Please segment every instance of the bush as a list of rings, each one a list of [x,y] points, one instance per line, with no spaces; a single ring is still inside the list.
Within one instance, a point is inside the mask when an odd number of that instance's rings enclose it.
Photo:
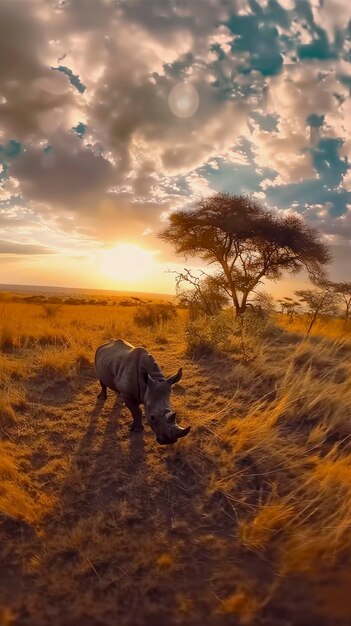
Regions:
[[[62,306],[62,302],[61,304],[49,303],[43,303],[42,305],[44,312],[44,316],[48,318],[54,319],[56,316],[59,310]]]
[[[237,319],[233,320],[232,313],[232,309],[221,311],[218,315],[212,316],[199,316],[194,319],[190,316],[186,324],[185,332],[185,336],[187,347],[187,353],[192,356],[202,356],[210,353],[217,349],[223,350],[228,349],[239,352],[241,358],[245,361],[249,361],[256,357],[259,352],[266,334],[271,322],[269,313],[259,310],[248,309]]]
[[[177,312],[174,306],[170,304],[152,304],[148,305],[142,306],[134,313],[134,321],[137,326],[144,327],[151,327],[153,328],[159,325],[172,320],[176,318]]]
[[[130,300],[121,300],[118,304],[121,306],[128,307],[135,306],[135,303]]]
[[[195,319],[190,318],[186,325],[185,332],[185,336],[187,347],[187,353],[193,356],[201,356],[212,353],[217,348],[224,348],[227,343],[230,336],[233,332],[232,311],[224,311],[219,314],[211,316],[202,316]]]
[[[268,312],[263,310],[257,310],[248,308],[240,317],[235,320],[234,325],[234,335],[240,340],[240,350],[242,358],[246,361],[251,360],[256,357],[259,351],[266,333],[270,324],[270,316]]]

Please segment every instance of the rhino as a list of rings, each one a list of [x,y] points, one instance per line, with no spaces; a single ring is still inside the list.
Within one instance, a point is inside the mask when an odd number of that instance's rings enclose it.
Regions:
[[[108,388],[118,393],[131,413],[133,418],[130,429],[135,432],[142,432],[143,426],[141,404],[145,405],[145,416],[147,422],[155,433],[157,442],[162,445],[176,443],[178,439],[187,435],[192,427],[181,428],[176,422],[176,413],[172,410],[170,402],[171,386],[179,381],[183,375],[181,367],[176,374],[166,378],[153,356],[144,347],[136,347],[121,339],[111,339],[96,349],[95,358],[95,367],[102,389],[97,398],[106,400]]]

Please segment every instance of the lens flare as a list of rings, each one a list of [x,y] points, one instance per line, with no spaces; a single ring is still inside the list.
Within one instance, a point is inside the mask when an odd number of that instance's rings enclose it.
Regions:
[[[169,95],[168,101],[170,109],[175,116],[182,118],[187,118],[192,116],[197,111],[199,104],[199,97],[195,88],[190,83],[181,83],[174,86]]]

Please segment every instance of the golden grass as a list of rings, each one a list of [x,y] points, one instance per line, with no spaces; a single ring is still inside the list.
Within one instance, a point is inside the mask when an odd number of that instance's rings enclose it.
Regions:
[[[36,524],[49,509],[53,506],[54,500],[35,486],[21,469],[20,465],[15,461],[18,451],[14,444],[4,441],[0,442],[0,516],[4,516],[16,520],[22,520],[29,524]],[[6,546],[6,551],[10,551],[10,546]]]
[[[270,329],[251,362],[245,363],[236,350],[196,358],[187,356],[184,338],[185,313],[180,311],[175,320],[152,328],[138,328],[132,321],[136,307],[80,305],[63,305],[49,313],[39,304],[8,301],[2,311],[0,337],[11,336],[11,349],[0,354],[0,529],[3,536],[0,551],[3,566],[18,571],[16,585],[10,578],[5,581],[5,603],[0,616],[18,626],[43,626],[49,623],[143,625],[149,623],[230,625],[234,621],[241,624],[330,623],[347,626],[351,618],[351,601],[340,601],[340,589],[348,590],[347,564],[351,562],[351,347],[336,321],[315,326],[316,336],[305,339],[298,324],[287,325],[285,330]],[[174,389],[173,405],[184,422],[193,424],[192,433],[175,447],[160,448],[147,428],[143,436],[128,434],[129,412],[115,404],[112,393],[103,407],[95,405],[98,385],[94,378],[93,361],[95,347],[112,336],[121,337],[150,349],[168,376],[183,365],[184,378]],[[23,583],[24,593],[20,601],[16,589]]]
[[[0,354],[0,429],[16,422],[16,410],[24,406],[25,402],[25,391],[21,379],[23,372],[23,364],[15,360],[8,359]]]
[[[317,319],[311,330],[311,336],[318,336],[330,339],[337,339],[342,338],[351,339],[351,324],[349,321],[346,325],[344,319],[333,319],[326,316],[319,316]],[[304,334],[307,332],[311,317],[310,315],[306,314],[295,316],[294,320],[291,324],[287,315],[277,314],[276,318],[279,325],[290,332],[298,332]]]

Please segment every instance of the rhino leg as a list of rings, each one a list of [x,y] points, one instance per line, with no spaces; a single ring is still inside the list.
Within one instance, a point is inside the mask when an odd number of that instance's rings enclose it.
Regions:
[[[139,405],[133,400],[129,398],[124,398],[124,401],[127,407],[131,412],[133,417],[133,421],[130,425],[130,430],[134,432],[143,432],[142,416],[142,412]]]
[[[98,399],[104,399],[104,401],[107,397],[107,389],[103,382],[100,379],[101,391],[98,395]]]

